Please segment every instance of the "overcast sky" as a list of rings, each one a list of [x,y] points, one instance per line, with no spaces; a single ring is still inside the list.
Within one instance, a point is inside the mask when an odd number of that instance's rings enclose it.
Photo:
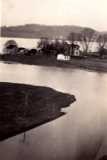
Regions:
[[[54,25],[77,25],[90,27],[94,28],[98,30],[107,30],[107,0],[1,0],[2,2],[2,25],[8,25],[6,26],[13,25],[19,25],[33,23],[45,24]]]

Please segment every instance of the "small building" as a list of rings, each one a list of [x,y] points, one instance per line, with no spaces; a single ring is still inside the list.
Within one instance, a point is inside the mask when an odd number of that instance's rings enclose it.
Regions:
[[[57,56],[57,60],[60,61],[69,61],[70,60],[70,56],[67,56],[63,54],[58,54]]]
[[[81,52],[80,51],[80,46],[78,44],[72,43],[70,45],[70,54],[71,58],[73,56],[80,56]]]

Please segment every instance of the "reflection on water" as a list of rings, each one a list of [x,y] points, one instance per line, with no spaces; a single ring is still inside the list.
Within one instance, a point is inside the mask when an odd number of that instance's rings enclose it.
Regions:
[[[60,118],[27,132],[26,134],[25,143],[21,143],[23,138],[23,134],[9,139],[5,141],[0,143],[0,153],[1,159],[6,160],[14,160],[24,160],[22,159],[31,160],[76,160],[80,157],[79,159],[86,160],[95,158],[97,152],[99,151],[98,157],[102,156],[103,152],[107,154],[107,97],[107,74],[94,72],[90,72],[82,70],[76,69],[64,69],[52,67],[41,67],[25,65],[15,64],[10,65],[1,63],[0,66],[0,81],[21,83],[37,85],[42,85],[51,87],[61,91],[70,93],[75,95],[77,100],[76,103],[72,104],[70,108],[66,109],[68,113]],[[90,157],[92,158],[85,158]]]

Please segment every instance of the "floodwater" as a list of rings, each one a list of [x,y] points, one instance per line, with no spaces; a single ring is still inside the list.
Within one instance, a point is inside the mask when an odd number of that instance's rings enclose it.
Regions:
[[[3,47],[5,43],[9,40],[15,40],[17,43],[19,47],[24,47],[29,49],[34,48],[36,48],[38,44],[38,41],[39,43],[40,39],[32,39],[22,38],[8,37],[0,37],[0,53],[2,53]],[[90,42],[89,47],[89,51],[95,52],[98,51],[98,44],[95,42]],[[80,45],[80,49],[83,50],[83,46],[80,42],[76,42]]]
[[[4,44],[9,40],[15,40],[19,48],[20,47],[24,47],[29,49],[34,48],[36,48],[38,44],[39,40],[40,39],[32,39],[22,38],[8,37],[0,37],[0,52],[1,54],[4,47]]]
[[[28,131],[24,134],[21,134],[1,142],[0,143],[0,159],[3,160],[91,160],[96,159],[103,155],[107,155],[107,74],[105,73],[92,72],[84,70],[63,68],[35,66],[31,65],[11,64],[7,64],[0,61],[0,82],[12,82],[29,84],[36,85],[46,86],[51,87],[60,91],[70,93],[75,95],[77,100],[75,103],[71,104],[71,106],[63,110],[68,113],[67,114],[55,120],[50,122]]]

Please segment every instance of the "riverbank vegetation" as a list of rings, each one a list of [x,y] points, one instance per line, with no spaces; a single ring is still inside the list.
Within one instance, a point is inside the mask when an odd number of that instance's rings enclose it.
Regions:
[[[42,37],[38,44],[37,48],[28,49],[20,46],[13,40],[10,40],[6,42],[4,46],[3,53],[0,57],[0,59],[4,61],[8,61],[19,62],[25,64],[44,65],[52,66],[69,67],[80,67],[93,70],[103,71],[107,71],[107,44],[107,36],[106,34],[100,35],[96,34],[95,30],[89,28],[85,28],[85,29],[81,31],[81,34],[73,33],[71,32],[66,40],[64,39],[49,39],[46,37]],[[92,52],[91,49],[92,45],[96,40],[97,46],[97,51]]]

